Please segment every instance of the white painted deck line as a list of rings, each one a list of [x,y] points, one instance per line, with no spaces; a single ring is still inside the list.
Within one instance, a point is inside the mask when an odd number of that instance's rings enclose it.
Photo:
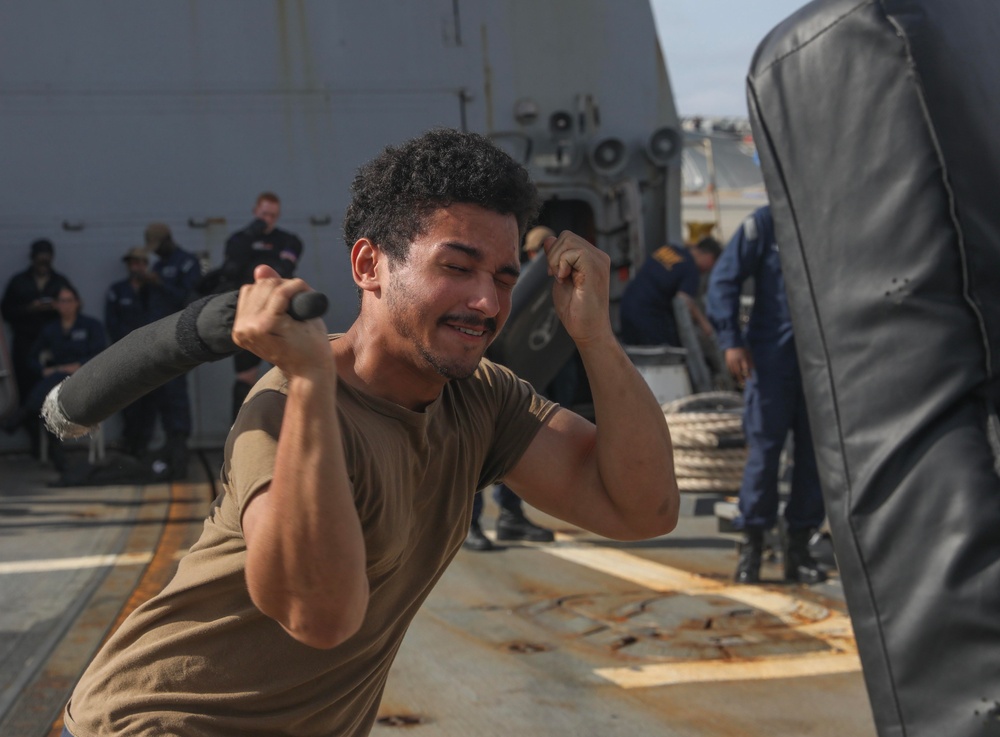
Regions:
[[[112,554],[64,558],[32,560],[0,563],[0,575],[62,571],[125,565],[144,565],[149,563],[153,556],[152,552],[138,553]]]

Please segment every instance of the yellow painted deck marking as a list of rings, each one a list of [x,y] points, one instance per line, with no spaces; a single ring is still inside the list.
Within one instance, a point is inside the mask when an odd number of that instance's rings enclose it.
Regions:
[[[661,592],[675,592],[691,595],[716,595],[767,612],[784,622],[789,628],[825,641],[830,649],[817,653],[767,656],[750,661],[707,661],[662,663],[631,667],[595,669],[595,674],[624,688],[637,688],[693,682],[785,678],[854,672],[861,669],[849,617],[788,593],[769,590],[764,587],[728,584],[649,560],[625,551],[578,543],[568,536],[558,535],[556,544],[536,547],[540,552]]]
[[[731,662],[719,661],[706,661],[663,663],[633,667],[600,668],[593,670],[595,674],[625,689],[643,688],[704,682],[736,681],[770,679],[783,679],[858,672],[861,668],[859,658],[855,653],[799,655],[782,657],[778,656],[752,661]]]

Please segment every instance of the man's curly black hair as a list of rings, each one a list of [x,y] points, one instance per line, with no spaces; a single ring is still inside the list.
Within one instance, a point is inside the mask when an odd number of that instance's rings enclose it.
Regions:
[[[501,214],[513,214],[517,220],[520,238],[537,216],[539,207],[538,193],[526,170],[482,135],[449,129],[434,129],[397,147],[389,146],[377,157],[360,168],[352,185],[353,199],[347,210],[344,222],[344,237],[349,249],[360,238],[368,238],[387,254],[391,262],[406,261],[410,242],[425,229],[428,215],[439,209],[457,203],[474,204]]]

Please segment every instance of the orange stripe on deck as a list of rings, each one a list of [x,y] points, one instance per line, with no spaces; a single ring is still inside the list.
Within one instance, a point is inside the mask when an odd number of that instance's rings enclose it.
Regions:
[[[131,594],[101,642],[102,647],[122,623],[140,604],[158,594],[168,582],[174,573],[179,555],[187,546],[187,540],[184,523],[187,519],[188,512],[186,508],[192,501],[193,494],[189,484],[170,483],[170,505],[152,558]],[[60,737],[63,727],[63,715],[62,711],[51,727],[47,737]],[[189,493],[181,494],[182,489]]]

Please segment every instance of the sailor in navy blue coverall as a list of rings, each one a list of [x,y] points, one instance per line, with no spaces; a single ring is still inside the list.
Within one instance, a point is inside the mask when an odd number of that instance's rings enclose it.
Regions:
[[[712,238],[705,238],[690,249],[681,246],[665,245],[652,252],[624,290],[619,308],[622,341],[628,345],[668,345],[679,347],[681,343],[674,314],[673,301],[676,295],[686,295],[686,302],[694,320],[708,333],[708,326],[693,300],[699,293],[700,275],[711,270],[720,251],[718,243]]]
[[[123,258],[130,277],[112,284],[106,293],[105,308],[105,323],[110,342],[115,343],[133,331],[175,312],[174,306],[179,301],[169,286],[163,286],[160,278],[151,277],[148,269],[149,255],[144,248],[131,248]],[[123,426],[119,446],[121,450],[136,457],[143,457],[153,439],[158,413],[165,416],[165,433],[170,421],[174,430],[184,433],[190,432],[190,415],[182,391],[187,378],[173,379],[174,388],[159,387],[122,409]],[[183,399],[183,405],[179,411],[174,408],[181,405]]]
[[[779,460],[789,432],[793,433],[794,449],[791,493],[784,512],[789,537],[785,558],[785,579],[813,583],[826,578],[809,552],[808,541],[825,516],[794,342],[793,333],[770,208],[766,205],[747,218],[724,250],[711,275],[706,296],[707,314],[715,329],[720,349],[724,352],[727,366],[739,383],[745,382],[744,429],[748,446],[748,455],[739,495],[740,526],[745,532],[735,579],[742,583],[758,582],[764,532],[776,524],[779,503],[778,488]],[[754,280],[754,303],[744,337],[739,321],[741,288],[749,277]]]
[[[46,323],[31,349],[30,356],[36,371],[42,377],[29,393],[24,404],[33,414],[37,414],[50,390],[105,348],[106,344],[103,326],[96,319],[79,313],[80,300],[73,287],[63,286],[55,300],[61,318]]]
[[[174,242],[169,227],[162,223],[150,223],[145,232],[146,247],[156,253],[158,260],[152,269],[154,279],[153,284],[159,291],[168,314],[182,310],[195,294],[195,288],[202,275],[200,263],[194,255],[184,250]],[[157,390],[159,397],[157,404],[166,439],[160,463],[154,463],[154,471],[159,475],[176,479],[184,478],[188,470],[187,440],[191,432],[191,414],[186,375],[181,375],[165,384]],[[158,320],[160,315],[150,315]]]
[[[33,436],[37,434],[37,419],[48,392],[106,347],[104,328],[96,319],[80,314],[80,299],[75,289],[67,283],[60,288],[54,302],[58,317],[46,323],[30,349],[29,358],[36,374],[41,377],[28,393],[16,413],[5,424],[3,428],[9,432],[24,422]],[[65,469],[61,444],[50,434],[52,442],[52,459],[59,471]]]
[[[253,272],[258,265],[269,265],[283,278],[289,279],[293,277],[303,252],[303,245],[299,236],[275,226],[281,214],[281,201],[274,192],[262,192],[258,196],[252,211],[254,219],[248,226],[230,235],[226,242],[224,263],[221,268],[221,278],[228,288],[237,289],[242,285],[253,283]],[[249,351],[241,350],[232,356],[236,375],[232,391],[232,416],[234,420],[253,385],[259,377],[261,359]]]

